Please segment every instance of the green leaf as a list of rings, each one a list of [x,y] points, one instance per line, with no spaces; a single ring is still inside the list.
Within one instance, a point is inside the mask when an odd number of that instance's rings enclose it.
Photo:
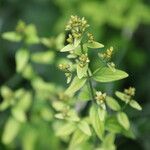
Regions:
[[[28,44],[38,44],[40,42],[39,38],[37,34],[36,27],[32,24],[31,24],[27,26],[25,30],[25,36],[26,34],[25,42]]]
[[[56,48],[59,49],[61,49],[62,48],[64,43],[65,43],[65,35],[66,34],[62,33],[58,35],[55,40],[56,44]]]
[[[125,128],[122,132],[122,134],[127,137],[132,139],[136,139],[135,133],[132,131],[134,131],[131,127],[129,130],[125,130]]]
[[[17,100],[17,104],[16,102],[15,106],[13,106],[11,110],[12,114],[16,120],[20,121],[21,122],[25,122],[26,120],[26,114],[25,114],[26,112],[29,108],[31,104],[32,100],[32,98],[31,93],[27,92],[24,91],[24,93],[16,98]]]
[[[40,94],[40,92],[45,93],[43,92],[49,93],[53,92],[55,89],[55,87],[52,83],[44,81],[42,78],[37,77],[37,79],[36,77],[33,81],[32,79],[32,85],[35,90]]]
[[[2,142],[5,144],[10,144],[12,141],[13,143],[13,141],[17,135],[19,131],[20,127],[20,123],[13,118],[11,116],[11,119],[10,117],[6,123],[2,137]]]
[[[53,115],[51,109],[48,107],[43,107],[40,112],[41,117],[46,121],[51,121],[53,119]]]
[[[0,90],[1,96],[5,99],[12,98],[13,94],[12,90],[7,86],[2,86]]]
[[[22,38],[21,35],[15,32],[6,32],[2,34],[2,38],[13,42],[17,42],[21,41]]]
[[[50,51],[46,51],[48,52],[38,52],[31,55],[31,60],[36,63],[47,64],[52,64],[54,61],[55,56],[54,52]]]
[[[105,150],[116,150],[115,143],[114,145],[115,135],[111,133],[108,133],[105,137],[104,142],[103,140],[102,146],[104,149]]]
[[[134,100],[131,100],[129,103],[130,106],[138,110],[142,110],[142,108],[138,102]]]
[[[70,86],[69,86],[65,92],[66,94],[71,96],[72,95],[81,88],[82,88],[86,81],[86,78],[79,79],[78,77],[75,77],[72,82]]]
[[[110,108],[115,111],[119,111],[121,108],[119,104],[114,98],[107,96],[106,99],[106,103],[108,106]]]
[[[86,121],[81,121],[78,126],[81,131],[82,131],[89,136],[91,136],[91,131],[89,125]]]
[[[81,38],[77,39],[75,39],[74,42],[74,47],[78,47],[81,41]]]
[[[102,48],[104,47],[104,45],[98,42],[95,42],[95,41],[91,43],[86,43],[86,46],[93,49]]]
[[[75,124],[70,122],[71,123],[66,123],[59,128],[57,129],[56,134],[57,136],[64,137],[69,135],[73,133],[76,128]]]
[[[77,129],[74,133],[71,140],[69,147],[69,150],[75,149],[76,147],[80,147],[81,144],[86,141],[89,137],[88,135],[83,132],[79,129]]]
[[[135,137],[133,133],[131,128],[127,130],[122,127],[118,121],[116,116],[109,116],[106,120],[105,127],[106,125],[106,130],[112,133],[117,134],[121,133],[122,134],[126,136],[126,137],[133,138]]]
[[[10,102],[5,100],[5,102],[4,100],[1,104],[0,102],[0,111],[4,111],[5,110],[10,106]]]
[[[67,105],[61,101],[53,101],[52,104],[53,108],[57,111],[62,111],[66,108],[64,107],[67,107]]]
[[[98,109],[98,114],[101,121],[105,121],[106,115],[107,114],[106,110],[101,107],[96,108]]]
[[[56,116],[55,117],[58,119],[64,119],[64,115],[62,113],[58,113],[54,115]]]
[[[25,68],[22,72],[22,76],[27,79],[29,80],[33,79],[36,75],[36,74],[31,64],[28,63]]]
[[[126,103],[130,102],[129,101],[129,96],[121,92],[117,91],[116,90],[115,94],[118,98]]]
[[[30,124],[29,126],[29,124],[25,126],[24,131],[22,137],[22,149],[25,150],[34,150],[35,149],[38,136],[39,133],[37,132],[35,128],[32,128],[34,127]]]
[[[79,122],[80,118],[79,118],[77,113],[76,110],[72,109],[70,109],[67,114],[68,118],[67,116],[66,120],[75,122]]]
[[[109,116],[106,120],[105,126],[107,131],[114,133],[121,133],[122,132],[122,128],[123,128],[118,122],[116,117],[114,116]]]
[[[0,103],[0,111],[4,111],[6,109],[12,104],[13,104],[14,101],[13,96],[13,92],[10,88],[6,86],[2,86],[0,90],[0,93],[3,99],[2,103]]]
[[[130,123],[127,115],[123,112],[119,112],[117,115],[117,119],[121,126],[122,125],[127,131],[130,127]]]
[[[98,113],[98,109],[96,105],[92,105],[91,109],[90,110],[90,117],[91,123],[98,137],[102,140],[104,135],[104,122],[102,121],[101,120]]]
[[[23,111],[27,111],[31,105],[32,101],[32,96],[30,92],[25,92],[22,98],[21,96],[17,104],[15,105]]]
[[[119,70],[116,69],[115,72],[111,70],[111,69],[107,67],[102,67],[104,68],[101,68],[97,70],[93,73],[93,77],[92,77],[95,81],[102,82],[110,82],[123,79],[124,78],[128,77],[128,74],[126,72]]]
[[[20,109],[21,108],[15,107],[11,109],[11,112],[13,116],[17,121],[21,122],[25,122],[26,121],[26,117],[25,112]]]
[[[89,87],[88,86],[84,86],[81,90],[78,96],[78,99],[81,101],[87,101],[91,99],[91,95],[89,91]]]
[[[17,51],[15,59],[16,59],[16,68],[17,72],[21,73],[25,68],[29,60],[29,54],[28,50],[21,48],[23,49],[21,49]]]
[[[77,45],[71,44],[69,44],[67,45],[59,51],[62,52],[66,52],[74,50],[76,47],[77,49]]]
[[[88,64],[87,63],[84,67],[80,67],[79,63],[78,65],[77,63],[77,75],[79,79],[83,78],[87,73],[88,68]]]
[[[115,135],[111,133],[108,133],[105,137],[103,144],[107,146],[112,145],[110,144],[114,144],[115,139]]]

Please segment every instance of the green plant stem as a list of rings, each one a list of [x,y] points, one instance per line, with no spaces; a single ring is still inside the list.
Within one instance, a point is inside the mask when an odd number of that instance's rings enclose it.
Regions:
[[[95,101],[94,92],[94,88],[93,88],[91,79],[89,70],[87,70],[87,76],[89,84],[91,95],[93,103]],[[81,40],[81,45],[80,43],[81,47],[81,52],[84,54],[83,44]]]
[[[130,103],[131,99],[122,107],[121,111],[125,110],[129,103]]]
[[[95,101],[94,92],[93,85],[92,87],[92,82],[90,76],[89,71],[88,69],[87,74],[88,79],[90,90],[91,90],[91,94],[93,101]]]

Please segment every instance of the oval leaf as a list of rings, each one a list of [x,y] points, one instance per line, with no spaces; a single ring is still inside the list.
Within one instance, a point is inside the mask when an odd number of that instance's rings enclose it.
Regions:
[[[74,50],[76,47],[77,49],[78,44],[74,43],[76,44],[69,44],[65,46],[65,47],[60,50],[60,52],[66,52]]]
[[[21,41],[22,38],[21,35],[15,32],[6,32],[2,34],[2,38],[8,40],[8,41],[17,42]]]
[[[77,129],[74,133],[71,140],[69,147],[69,150],[71,150],[77,148],[79,146],[80,148],[80,144],[81,144],[86,141],[89,137],[88,135],[83,132],[79,129]]]
[[[81,68],[79,64],[77,66],[77,75],[79,79],[80,79],[86,75],[87,73],[88,68],[88,64]]]
[[[18,73],[19,71],[19,73],[23,71],[25,68],[28,62],[29,58],[29,54],[28,50],[24,49],[20,49],[19,52],[18,50],[15,57],[16,61],[16,68]]]
[[[78,96],[79,101],[87,101],[91,99],[91,96],[89,91],[90,91],[89,87],[88,86],[84,86],[81,90]]]
[[[111,70],[111,69],[107,67],[102,67],[104,68],[101,68],[97,70],[93,73],[93,78],[95,81],[102,82],[110,82],[123,79],[124,78],[128,77],[128,74],[126,72],[119,70],[116,69],[115,72]]]
[[[86,134],[90,136],[91,136],[91,131],[89,125],[86,121],[81,121],[78,126],[80,130],[81,130]]]
[[[9,119],[6,124],[4,130],[2,137],[2,142],[5,144],[10,144],[14,139],[17,135],[19,131],[20,127],[20,123],[13,118],[9,118]]]
[[[121,126],[122,125],[127,131],[130,127],[130,123],[127,115],[123,112],[119,112],[117,115],[117,119]]]
[[[133,100],[131,100],[129,104],[130,106],[138,110],[142,110],[142,108],[137,101]]]
[[[98,109],[97,111],[97,106],[96,105],[92,105],[91,109],[90,110],[90,119],[93,127],[98,137],[102,140],[104,135],[104,122],[100,120],[102,119],[99,118]]]
[[[65,92],[66,94],[71,96],[77,91],[81,88],[82,88],[86,81],[86,78],[79,79],[78,77],[75,77],[72,82],[70,86],[69,86]]]
[[[128,103],[129,99],[128,95],[125,94],[121,92],[117,91],[116,90],[115,94],[118,98],[126,103]]]
[[[17,121],[24,122],[26,121],[26,117],[25,112],[20,109],[21,108],[16,107],[14,108],[13,109],[12,107],[11,112],[13,116]]]
[[[9,101],[2,101],[4,102],[0,103],[0,111],[4,111],[6,109],[11,105]]]
[[[119,104],[114,98],[107,96],[106,98],[106,102],[109,108],[110,108],[115,111],[119,111],[121,108]]]
[[[70,135],[76,128],[75,124],[71,123],[68,123],[64,124],[64,125],[57,129],[56,134],[57,136],[61,136],[62,137]]]
[[[95,42],[95,41],[91,43],[86,43],[86,46],[93,49],[102,48],[104,47],[104,45],[98,42]]]
[[[106,113],[106,110],[101,107],[99,107],[98,110],[98,114],[101,121],[105,121],[106,115],[107,111]]]
[[[117,120],[118,119],[114,116],[109,116],[106,120],[105,127],[106,125],[106,130],[112,133],[121,133],[122,132],[122,128],[123,128],[119,123]]]
[[[52,64],[54,60],[55,56],[54,52],[50,51],[46,51],[48,52],[38,52],[31,55],[31,57],[32,61],[36,63],[47,64]]]

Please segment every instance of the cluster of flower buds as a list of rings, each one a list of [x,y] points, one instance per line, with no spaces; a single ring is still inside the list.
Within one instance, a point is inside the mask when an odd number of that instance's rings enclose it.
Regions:
[[[88,54],[82,54],[79,58],[78,62],[79,60],[79,66],[82,68],[86,66],[90,61],[87,55]]]
[[[71,68],[69,64],[59,64],[59,69],[65,72],[65,75],[67,79],[67,83],[69,83],[71,81],[72,75]]]
[[[110,48],[105,51],[107,52],[101,53],[98,54],[100,58],[106,62],[108,67],[111,69],[113,70],[111,71],[115,71],[115,64],[114,63],[110,61],[112,57],[113,53],[113,47],[110,47]]]
[[[108,61],[107,66],[113,70],[111,71],[115,71],[115,64],[113,62],[109,62]]]
[[[70,65],[68,64],[59,64],[59,69],[65,72],[70,72]]]
[[[90,43],[94,42],[94,38],[93,34],[89,33],[87,33],[88,41],[88,43]]]
[[[124,90],[124,93],[131,97],[135,95],[135,88],[133,87],[129,87],[129,88]]]
[[[106,98],[106,93],[102,93],[101,91],[97,91],[96,93],[96,97],[95,98],[98,104],[100,104],[100,105],[104,103]]]
[[[107,49],[105,53],[100,53],[99,55],[102,59],[106,60],[110,60],[112,56],[113,52],[113,47],[109,47],[111,48]]]
[[[84,17],[82,18],[81,18],[77,16],[71,16],[71,17],[66,27],[66,30],[71,32],[71,34],[69,34],[69,38],[66,40],[70,43],[73,43],[74,39],[78,39],[81,38],[82,34],[83,34],[87,27],[89,27],[89,24],[88,26],[87,22]]]

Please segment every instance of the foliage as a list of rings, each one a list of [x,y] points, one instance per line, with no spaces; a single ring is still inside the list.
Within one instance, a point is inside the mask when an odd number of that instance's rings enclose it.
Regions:
[[[98,137],[101,142],[106,138],[108,134],[113,134],[113,139],[115,139],[116,133],[121,133],[127,136],[134,137],[128,134],[128,132],[131,132],[130,123],[127,114],[123,111],[125,111],[125,107],[129,104],[134,108],[141,110],[141,107],[135,100],[133,105],[131,98],[135,95],[135,89],[131,87],[129,89],[125,89],[124,93],[118,92],[115,94],[122,99],[119,94],[123,95],[123,99],[125,100],[125,104],[121,106],[117,100],[98,90],[94,88],[92,82],[94,80],[98,82],[110,82],[122,79],[127,77],[128,75],[126,72],[116,69],[114,64],[111,60],[113,49],[112,47],[104,52],[99,54],[100,59],[105,64],[92,72],[91,70],[93,70],[90,66],[89,51],[93,51],[98,48],[100,52],[103,45],[95,41],[93,35],[86,30],[89,26],[84,18],[80,18],[77,16],[71,16],[71,18],[66,26],[66,30],[69,30],[70,34],[67,40],[68,41],[68,45],[60,51],[63,52],[69,52],[69,56],[66,56],[73,61],[72,65],[66,64],[60,64],[59,66],[61,70],[65,72],[66,77],[69,78],[75,76],[70,85],[65,92],[66,95],[75,98],[77,92],[87,84],[89,90],[88,93],[90,93],[90,97],[88,97],[87,101],[92,101],[89,112],[86,116],[80,117],[81,110],[76,112],[76,115],[69,113],[74,109],[76,102],[73,106],[68,103],[64,113],[64,109],[61,113],[55,115],[57,118],[65,120],[66,124],[68,124],[68,121],[73,123],[80,124],[79,128],[74,130],[70,143],[70,149],[75,149],[79,147],[83,142],[90,141],[89,138],[94,139]],[[105,121],[113,116],[116,121],[120,126],[119,130],[115,132],[110,131],[106,127],[109,122]],[[114,140],[110,144],[110,149],[115,149]],[[97,144],[97,148],[94,144],[94,149],[99,148],[100,144]],[[110,109],[115,112],[109,112],[109,108]],[[86,120],[86,122],[83,124],[83,120]],[[78,140],[74,137],[78,136]],[[69,71],[69,76],[66,74]],[[108,150],[108,146],[107,148],[102,148]],[[74,56],[70,58],[70,55]],[[80,101],[77,102],[80,103]]]
[[[124,111],[127,104],[134,108],[141,110],[141,106],[136,101],[131,99],[135,93],[135,89],[130,87],[131,88],[125,90],[125,93],[117,92],[115,93],[121,100],[125,100],[125,105],[122,106],[113,98],[100,91],[96,91],[92,83],[95,79],[96,82],[110,82],[122,79],[128,76],[126,72],[116,69],[114,64],[111,60],[113,49],[112,47],[104,52],[100,52],[98,56],[103,65],[99,67],[92,72],[90,66],[89,51],[93,51],[96,49],[100,49],[104,47],[104,45],[94,40],[94,36],[90,33],[87,32],[88,24],[86,20],[77,16],[71,16],[71,18],[66,27],[66,28],[70,33],[67,38],[68,44],[59,51],[64,52],[69,52],[68,58],[72,61],[65,61],[65,64],[59,64],[59,68],[64,71],[68,83],[72,82],[65,92],[59,93],[59,90],[55,91],[57,84],[44,82],[34,69],[34,63],[49,64],[53,63],[55,55],[52,51],[36,52],[30,52],[30,46],[34,44],[43,44],[47,46],[48,39],[44,38],[39,38],[34,25],[27,25],[20,20],[14,32],[7,32],[2,35],[4,39],[14,42],[19,42],[23,43],[16,53],[15,60],[16,58],[16,72],[29,81],[31,85],[31,89],[18,89],[14,91],[7,86],[1,86],[1,94],[3,98],[3,101],[0,106],[0,110],[3,111],[10,109],[10,114],[5,126],[2,137],[2,142],[7,145],[9,145],[15,141],[18,137],[22,143],[23,149],[33,149],[35,141],[40,141],[40,140],[36,132],[32,132],[32,124],[38,126],[41,119],[44,121],[51,122],[52,126],[57,123],[59,125],[53,129],[55,134],[67,143],[69,143],[69,149],[73,149],[82,148],[81,143],[87,143],[92,146],[90,147],[108,149],[108,146],[104,147],[108,135],[113,135],[113,139],[109,146],[110,149],[115,149],[114,141],[116,133],[121,133],[127,136],[132,137],[128,132],[131,132],[130,123],[128,117]],[[75,109],[76,104],[80,104],[81,98],[80,101],[76,101],[76,92],[81,91],[78,93],[88,94],[85,104],[89,101],[92,101],[88,115],[82,117],[80,114],[85,108],[78,110]],[[115,133],[106,128],[108,120],[113,116],[121,127]],[[33,141],[27,145],[29,146],[24,145],[24,138],[31,135],[24,134],[24,130],[29,126],[31,129],[33,139],[30,140]],[[96,145],[92,142],[92,138],[98,140],[97,137],[101,140]],[[87,83],[88,92],[83,92],[82,90],[86,85]],[[60,122],[53,117],[64,120]],[[109,110],[110,109],[116,112],[110,113]],[[57,149],[57,144],[53,146]],[[46,44],[42,41],[47,41]],[[55,96],[59,94],[59,97]],[[47,103],[47,106],[43,105]],[[13,126],[13,132],[11,131]]]
[[[1,21],[1,28],[2,32],[6,32],[2,35],[4,39],[14,42],[12,44],[1,39],[0,64],[0,72],[1,94],[0,101],[1,117],[0,126],[2,130],[0,132],[0,149],[23,149],[27,150],[40,149],[66,149],[69,145],[71,150],[73,145],[81,145],[80,149],[93,149],[93,145],[99,149],[115,149],[116,145],[118,150],[124,147],[130,149],[149,149],[149,141],[148,137],[149,125],[148,119],[149,113],[149,95],[149,67],[148,50],[149,46],[147,25],[150,23],[149,16],[149,5],[144,0],[124,1],[108,0],[104,1],[94,0],[85,0],[81,1],[77,0],[69,1],[60,0],[30,1],[2,1],[0,3],[1,13],[0,17]],[[94,32],[95,39],[105,44],[106,50],[103,48],[103,44],[96,42],[84,44],[83,48],[88,53],[87,56],[81,55],[80,48],[75,49],[77,57],[69,55],[67,59],[63,59],[65,54],[57,52],[69,43],[64,38],[71,32],[62,33],[66,19],[72,14],[77,14],[87,17],[90,23],[91,28]],[[139,113],[130,108],[141,110],[141,106],[135,101],[133,97],[129,98],[127,93],[119,91],[115,92],[116,97],[112,94],[115,90],[130,84],[135,85],[138,91],[135,99],[140,99],[139,103],[143,105],[143,111]],[[89,75],[92,82],[94,97],[98,99],[101,94],[105,99],[105,103],[107,111],[98,107],[99,103],[94,106],[95,110],[92,111],[91,97],[90,88],[88,84],[89,80],[85,77],[88,69]],[[65,64],[69,64],[70,67],[65,74],[68,83],[72,82],[64,94],[64,78],[57,68],[60,63]],[[5,31],[11,30],[19,17],[29,23],[35,23],[38,29],[38,35],[34,24],[26,24],[20,20],[15,31],[7,32]],[[118,73],[122,73],[125,78],[127,74],[117,68],[121,68],[128,71],[130,77],[120,82],[107,82],[123,78]],[[111,61],[107,61],[106,57],[112,49],[111,45],[114,45],[114,56]],[[132,140],[117,135],[121,133],[127,137],[136,138]],[[88,57],[86,61],[88,65],[81,67],[85,62],[81,60]],[[105,93],[95,91],[100,89],[108,94],[105,97]],[[82,43],[76,40],[76,44],[69,47],[75,46]],[[66,109],[69,115],[65,119]],[[90,119],[90,113],[96,117]],[[98,139],[103,134],[103,141]],[[97,123],[101,126],[100,131]],[[102,115],[97,115],[96,112]],[[103,127],[103,120],[105,124]],[[46,36],[52,36],[47,38]],[[126,145],[123,145],[124,141]]]

